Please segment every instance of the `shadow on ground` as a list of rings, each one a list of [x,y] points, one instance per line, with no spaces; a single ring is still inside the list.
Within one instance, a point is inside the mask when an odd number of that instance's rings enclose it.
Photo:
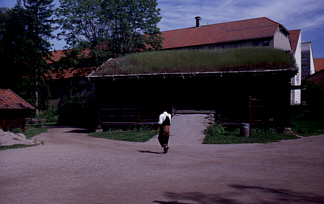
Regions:
[[[138,152],[143,153],[156,154],[164,154],[161,152],[155,152],[143,150],[138,150]]]
[[[79,133],[77,134],[84,133],[90,133],[93,131],[86,129],[77,129],[73,130],[65,132],[63,133]]]
[[[154,201],[154,203],[165,204],[183,204],[192,203],[211,204],[220,203],[229,204],[254,203],[266,204],[273,203],[283,203],[287,204],[292,203],[304,203],[319,204],[324,203],[324,196],[308,193],[302,193],[284,189],[279,189],[269,188],[254,186],[232,185],[229,187],[235,190],[227,193],[213,194],[206,194],[199,192],[178,193],[166,192],[165,195],[170,201]]]

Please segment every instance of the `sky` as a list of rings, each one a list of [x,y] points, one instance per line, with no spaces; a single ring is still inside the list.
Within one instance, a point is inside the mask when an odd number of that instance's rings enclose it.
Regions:
[[[266,17],[283,25],[286,29],[290,30],[301,29],[301,34],[302,42],[311,42],[313,51],[314,58],[324,58],[324,0],[158,0],[158,5],[162,18],[158,25],[161,31],[166,31],[196,26],[194,17],[199,16],[202,18],[201,25],[213,24],[262,17]],[[0,0],[0,7],[5,7],[12,8],[16,2],[15,0]],[[56,50],[64,49],[65,43],[63,40],[60,41],[54,40],[53,43]],[[59,0],[54,0],[54,4],[59,5]]]

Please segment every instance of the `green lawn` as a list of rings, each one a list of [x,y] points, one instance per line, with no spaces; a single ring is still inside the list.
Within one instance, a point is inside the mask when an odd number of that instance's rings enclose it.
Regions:
[[[234,131],[226,131],[221,128],[217,126],[209,126],[204,132],[206,136],[203,142],[203,144],[228,144],[249,143],[264,143],[277,142],[281,140],[295,139],[299,138],[293,135],[286,135],[277,133],[273,130],[264,131],[262,130],[256,129],[252,129],[252,134],[248,137],[246,137],[240,136],[240,132],[239,129],[238,129]]]
[[[292,139],[296,139],[299,137],[292,135],[286,135],[277,133],[275,130],[269,130],[265,131],[257,129],[252,129],[252,133],[250,137],[241,137],[238,129],[235,131],[225,131],[224,127],[218,126],[209,126],[204,132],[206,136],[203,142],[205,144],[222,144],[245,143],[261,143],[276,142],[282,140]],[[321,114],[316,113],[310,110],[308,106],[298,106],[294,107],[291,107],[292,116],[291,119],[291,128],[294,134],[300,136],[312,136],[324,134],[324,119]]]
[[[18,144],[14,144],[16,145],[6,146],[0,146],[0,151],[3,150],[11,149],[24,148],[32,146],[37,146],[35,145],[30,145]]]
[[[124,141],[137,142],[145,142],[151,139],[153,136],[159,134],[155,131],[151,130],[130,130],[128,131],[124,130],[110,130],[105,132],[99,133],[90,133],[89,135],[93,137],[103,138],[107,139]]]
[[[298,115],[293,116],[291,123],[292,129],[295,134],[302,136],[308,136],[319,135],[324,134],[324,119],[319,117],[313,117],[305,116],[300,114]]]
[[[47,130],[44,126],[40,126],[42,127],[39,127],[30,131],[27,131],[23,133],[26,137],[26,139],[30,139],[30,138],[42,133],[47,132]]]

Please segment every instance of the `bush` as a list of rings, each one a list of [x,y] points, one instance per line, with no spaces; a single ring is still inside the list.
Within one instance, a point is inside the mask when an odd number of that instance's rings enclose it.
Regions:
[[[15,128],[17,129],[14,129],[10,132],[17,133],[22,133],[22,130],[19,128]]]
[[[47,110],[40,112],[39,115],[40,118],[48,120],[46,121],[49,122],[58,122],[58,110],[57,106],[52,106],[52,108],[50,108]]]
[[[322,86],[318,84],[313,81],[309,81],[306,85],[306,89],[304,99],[306,100],[307,106],[305,110],[305,111],[309,111],[309,113],[313,116],[319,116],[321,117],[324,113],[324,90],[320,87]]]

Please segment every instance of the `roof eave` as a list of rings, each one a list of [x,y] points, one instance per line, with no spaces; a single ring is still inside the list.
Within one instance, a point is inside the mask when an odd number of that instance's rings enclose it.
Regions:
[[[103,75],[98,75],[92,74],[88,76],[87,77],[91,80],[95,80],[106,79],[110,80],[123,79],[138,79],[161,78],[181,78],[186,79],[184,78],[203,77],[213,77],[238,76],[251,76],[272,75],[276,75],[284,72],[289,73],[289,76],[293,77],[298,72],[298,68],[289,68],[285,69],[277,69],[269,70],[271,69],[259,70],[233,71],[221,71],[199,72],[188,72],[166,73],[149,73],[129,74],[125,74]]]
[[[20,99],[28,105],[31,107],[28,109],[25,110],[35,110],[35,108],[26,101],[19,96],[11,90],[9,88],[8,90]]]

